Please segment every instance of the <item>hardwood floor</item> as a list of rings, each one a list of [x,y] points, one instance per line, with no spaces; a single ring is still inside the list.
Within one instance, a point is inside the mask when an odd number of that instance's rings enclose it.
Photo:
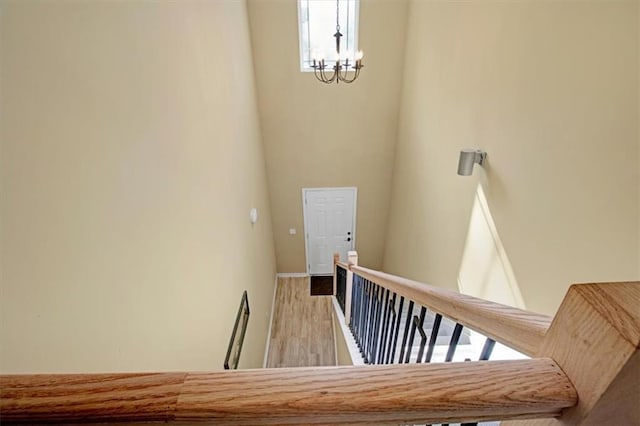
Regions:
[[[267,368],[318,366],[331,366],[336,365],[335,354],[335,343],[333,323],[331,296],[311,296],[309,278],[304,277],[280,277],[278,281],[271,334],[270,345],[267,361]]]

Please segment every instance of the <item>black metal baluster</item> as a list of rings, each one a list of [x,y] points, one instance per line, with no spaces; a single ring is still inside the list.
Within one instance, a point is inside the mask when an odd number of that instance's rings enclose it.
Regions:
[[[374,343],[372,349],[374,361],[374,364],[380,364],[378,355],[379,351],[380,338],[382,331],[382,324],[384,304],[384,295],[387,290],[380,286],[379,296],[377,300],[377,304],[376,317],[375,321],[376,327],[374,337]]]
[[[366,363],[365,345],[366,341],[367,314],[368,307],[369,301],[370,284],[367,279],[363,279],[362,298],[362,303],[360,325],[360,334],[361,348],[361,352]]]
[[[388,304],[388,298],[389,290],[381,287],[379,302],[379,306],[377,318],[376,323],[377,321],[378,328],[376,333],[374,350],[375,354],[376,364],[382,364],[380,353],[380,349],[382,344],[382,338],[384,330],[384,322],[386,305]]]
[[[366,290],[364,304],[363,322],[362,331],[362,347],[363,355],[365,363],[368,363],[367,348],[367,339],[369,323],[369,317],[371,298],[371,293],[373,289],[372,284],[369,280],[365,280],[365,286]]]
[[[352,297],[354,309],[352,312],[352,320],[350,324],[351,330],[358,347],[360,346],[358,330],[359,324],[359,318],[361,303],[361,278],[354,274],[353,296]]]
[[[398,339],[401,320],[402,312],[404,301],[404,297],[401,296],[400,298],[398,310],[396,311],[395,328],[392,346],[391,345],[391,350],[390,363],[393,364],[397,347],[397,343]]]
[[[345,313],[346,289],[346,281],[347,271],[339,265],[336,265],[336,298],[342,310],[343,314]]]
[[[426,308],[421,306],[420,317],[419,319],[418,316],[414,316],[411,320],[411,329],[408,343],[407,347],[407,351],[405,355],[405,364],[410,362],[417,325],[422,321],[423,323],[426,310]]]
[[[388,289],[384,289],[383,294],[381,310],[381,315],[379,320],[381,327],[380,326],[379,338],[377,355],[376,359],[378,364],[383,364],[384,362],[383,353],[384,355],[385,343],[386,331],[389,313],[389,300],[390,292]]]
[[[356,302],[357,298],[357,283],[356,285],[357,280],[355,274],[353,276],[352,286],[351,305],[351,317],[348,323],[348,327],[355,336],[354,329],[355,322],[354,318],[357,311],[357,306]]]
[[[407,340],[409,329],[411,323],[411,319],[413,312],[414,302],[410,301],[408,308],[407,314],[405,318],[405,324],[403,337],[401,347],[401,351],[399,356],[398,363],[403,363],[404,356],[405,352],[405,347]]]
[[[453,357],[454,356],[463,327],[460,323],[456,323],[449,346],[447,354],[444,362],[448,362],[452,361]]]
[[[353,324],[353,316],[356,310],[355,304],[354,302],[356,298],[355,295],[356,280],[356,276],[354,273],[351,277],[351,304],[349,314],[350,315],[348,324],[350,331],[352,329],[351,334],[353,334],[353,330],[351,327],[352,322]],[[345,318],[345,322],[347,320],[346,316]],[[346,297],[346,291],[345,293],[345,299]]]
[[[379,364],[384,364],[385,360],[386,344],[388,332],[388,327],[390,319],[391,305],[391,296],[392,292],[388,289],[385,293],[383,315],[381,320],[382,322],[382,327],[380,336],[380,340],[378,356]]]
[[[383,304],[383,295],[386,289],[380,286],[376,300],[376,305],[375,326],[373,338],[372,352],[373,364],[378,364],[378,359],[377,354],[378,352],[379,338],[381,330],[381,323]]]
[[[456,323],[452,335],[449,345],[448,351],[444,362],[451,362],[454,356],[463,328],[462,324]],[[446,423],[440,426],[450,426]]]
[[[362,277],[354,274],[353,279],[355,283],[357,277],[356,292],[358,301],[356,307],[356,314],[352,316],[355,320],[354,325],[353,323],[354,334],[358,336],[356,339],[356,343],[358,343],[358,349],[362,350],[362,342],[360,332],[360,325],[362,321],[361,317],[362,315],[363,289]]]
[[[485,341],[485,343],[481,352],[479,360],[481,361],[486,360],[488,360],[490,356],[496,342],[492,339],[488,337]],[[476,426],[479,424],[476,422],[471,422],[469,423],[461,423],[461,425],[459,426]]]
[[[427,341],[427,337],[423,327],[424,327],[424,323],[427,309],[423,307],[421,311],[420,320],[417,325],[417,329],[421,336],[421,341],[416,361],[417,363],[421,363],[424,352],[424,349]]]
[[[365,280],[366,291],[365,295],[364,306],[364,311],[362,329],[362,335],[363,355],[366,363],[367,362],[366,349],[366,345],[368,325],[368,320],[370,300],[370,296],[372,289],[371,283],[367,280]]]
[[[357,295],[358,293],[357,300],[357,315],[355,316],[357,323],[356,322],[358,331],[361,325],[361,314],[363,303],[363,280],[361,277],[357,277],[359,278],[357,288]]]
[[[483,361],[484,360],[489,360],[491,354],[496,342],[492,339],[491,338],[487,338],[481,352],[479,360]]]
[[[373,339],[373,321],[376,315],[376,300],[378,296],[378,285],[374,283],[371,283],[371,293],[369,296],[371,301],[369,305],[369,316],[367,320],[367,350],[366,348],[368,364],[372,364],[371,350],[371,346]]]
[[[391,349],[393,345],[393,341],[395,326],[397,318],[396,309],[396,295],[394,294],[393,302],[391,307],[390,312],[392,318],[391,320],[386,351],[385,360],[385,364],[390,364],[390,359]]]
[[[361,321],[360,339],[361,341],[361,352],[363,356],[365,364],[367,363],[366,350],[366,339],[368,322],[368,313],[370,300],[371,284],[368,280],[364,279],[363,282],[363,307]]]
[[[413,342],[415,334],[416,328],[417,316],[414,316],[410,318],[410,320],[411,326],[405,354],[404,363],[409,363],[412,350]],[[409,317],[407,320],[409,321]],[[403,350],[405,349],[404,347]]]
[[[371,307],[371,318],[369,321],[369,344],[367,347],[367,352],[369,355],[369,364],[376,364],[375,351],[375,344],[376,332],[378,328],[376,319],[378,315],[378,295],[380,292],[380,285],[374,284],[375,285],[373,293],[373,297]]]
[[[432,358],[433,353],[442,318],[442,314],[436,313],[433,324],[430,337],[427,353],[425,359],[425,363],[430,363]]]
[[[383,328],[380,346],[380,350],[379,359],[381,364],[386,364],[387,342],[389,335],[389,328],[391,319],[391,315],[395,301],[396,294],[388,290],[385,301],[385,312],[384,319]],[[393,296],[391,297],[391,293]]]
[[[366,312],[368,301],[368,284],[367,280],[363,278],[361,292],[362,290],[362,299],[359,330],[360,338],[360,346],[361,352],[364,358],[365,331],[366,327]]]
[[[361,303],[361,294],[360,277],[354,275],[354,291],[353,295],[354,305],[355,310],[352,313],[351,329],[358,347],[360,347],[359,334],[359,315]]]

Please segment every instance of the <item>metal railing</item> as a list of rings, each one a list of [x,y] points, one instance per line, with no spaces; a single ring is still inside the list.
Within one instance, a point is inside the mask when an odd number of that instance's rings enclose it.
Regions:
[[[337,292],[336,296],[344,314],[345,310],[341,301],[348,299],[350,303],[345,319],[364,362],[368,364],[416,364],[437,362],[468,361],[486,361],[490,359],[497,341],[474,330],[430,307],[424,301],[423,288],[419,288],[420,297],[409,297],[412,293],[410,287],[416,283],[386,282],[384,274],[357,266],[357,254],[353,253],[355,262],[347,264],[335,262]],[[532,322],[539,322],[548,327],[548,320],[542,316],[534,317]],[[527,358],[522,353],[515,351],[516,358]],[[462,352],[457,356],[459,344],[463,347]],[[461,424],[469,426],[479,424],[473,422]],[[394,284],[398,284],[398,290],[393,290]],[[436,299],[444,295],[436,293]],[[516,309],[515,315],[523,314]],[[343,288],[348,294],[341,294]],[[479,423],[487,425],[492,423]],[[471,340],[473,334],[473,346]]]
[[[347,270],[339,264],[336,267],[336,298],[341,309],[343,314],[346,312],[345,307],[346,303],[347,281]]]
[[[370,364],[391,364],[428,363],[432,362],[436,345],[448,347],[443,362],[452,362],[459,343],[470,343],[468,330],[462,325],[442,315],[354,273],[352,288],[351,320],[349,326],[365,363]],[[477,360],[489,360],[496,342],[487,337]],[[462,426],[474,426],[479,423],[463,423]],[[336,270],[337,276],[342,268],[338,266]],[[471,361],[468,357],[465,361]]]
[[[239,361],[250,314],[247,291],[245,290],[243,293],[232,333],[229,343],[224,363],[224,369],[237,369],[238,367]]]
[[[398,294],[354,273],[351,311],[352,315],[349,326],[365,362],[369,364],[424,363],[432,362],[436,346],[448,345],[444,362],[452,362],[459,343],[470,343],[470,332],[463,325],[412,300]],[[490,358],[495,342],[492,338],[487,338],[477,360],[486,360]]]

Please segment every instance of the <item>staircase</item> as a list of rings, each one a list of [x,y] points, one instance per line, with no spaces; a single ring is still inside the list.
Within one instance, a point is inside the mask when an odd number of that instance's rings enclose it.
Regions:
[[[571,286],[554,318],[483,300],[359,266],[354,262],[334,264],[344,270],[345,282],[335,287],[344,289],[342,310],[361,352],[370,365],[327,367],[274,368],[212,372],[134,373],[71,375],[0,375],[0,413],[2,424],[67,423],[138,423],[161,422],[250,425],[321,424],[396,425],[473,424],[500,420],[503,426],[590,425],[635,425],[640,417],[638,393],[640,386],[640,282],[584,284]],[[471,343],[477,334],[484,340],[481,353],[468,358],[472,361],[456,362],[467,328]],[[531,358],[499,361],[492,357],[499,342]],[[444,362],[434,362],[437,348],[443,340],[447,342]],[[434,333],[440,315],[442,332]]]

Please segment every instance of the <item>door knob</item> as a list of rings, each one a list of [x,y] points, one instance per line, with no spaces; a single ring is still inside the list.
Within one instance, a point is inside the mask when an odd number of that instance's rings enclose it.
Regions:
[[[349,239],[348,237],[346,241],[349,241],[347,242],[351,241],[351,240],[350,236]]]

